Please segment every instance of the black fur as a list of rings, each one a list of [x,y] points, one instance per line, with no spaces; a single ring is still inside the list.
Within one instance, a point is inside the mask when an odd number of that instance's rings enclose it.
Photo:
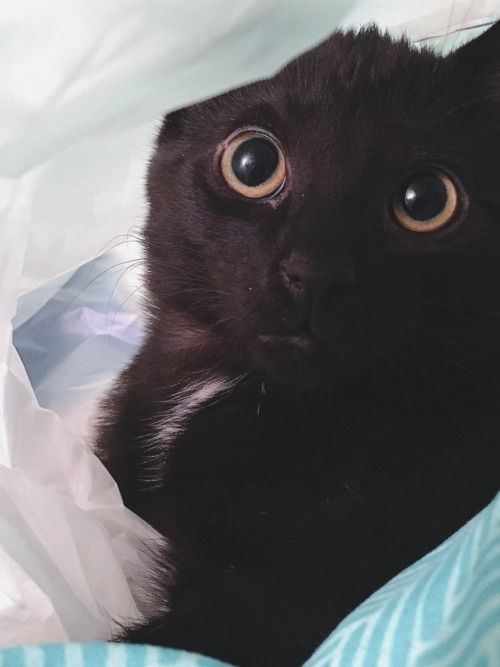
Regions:
[[[119,484],[126,504],[169,538],[157,572],[151,573],[164,593],[148,624],[129,631],[126,639],[198,651],[243,667],[294,667],[300,665],[347,614],[385,582],[444,540],[487,504],[498,490],[500,477],[500,29],[499,22],[484,35],[445,58],[369,31],[335,36],[286,67],[279,75],[171,114],[164,123],[151,164],[148,185],[150,217],[144,234],[150,307],[148,333],[141,351],[117,383],[103,410],[98,450]],[[243,126],[262,127],[278,138],[285,153],[289,172],[284,190],[273,199],[250,200],[228,188],[218,168],[218,148],[231,133]],[[407,175],[424,164],[442,168],[454,177],[460,190],[460,210],[452,224],[430,233],[414,233],[396,224],[389,202]],[[229,384],[193,409],[175,413],[186,386],[223,376]],[[162,444],[157,421],[176,413],[178,430]]]

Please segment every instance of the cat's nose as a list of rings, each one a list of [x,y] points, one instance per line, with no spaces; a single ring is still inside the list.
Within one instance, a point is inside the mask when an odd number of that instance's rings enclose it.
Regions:
[[[312,270],[308,261],[305,257],[291,254],[290,258],[281,261],[280,268],[280,273],[282,281],[289,293],[293,296],[294,300],[298,303],[302,302],[305,298],[310,289],[312,274]]]
[[[288,258],[281,261],[280,266],[280,274],[282,282],[297,304],[307,303],[311,304],[328,301],[335,298],[353,293],[357,290],[358,280],[357,273],[354,267],[346,263],[325,267],[313,258],[301,253],[292,253]]]

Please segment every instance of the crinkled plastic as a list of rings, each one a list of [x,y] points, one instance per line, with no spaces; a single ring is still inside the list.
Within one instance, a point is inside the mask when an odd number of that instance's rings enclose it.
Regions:
[[[140,253],[134,231],[144,220],[143,178],[157,123],[163,113],[252,80],[271,75],[287,61],[324,38],[339,26],[357,26],[373,20],[397,34],[407,30],[411,38],[424,43],[431,38],[445,49],[500,16],[499,0],[422,0],[418,3],[407,0],[237,0],[43,0],[2,1],[0,20],[0,358],[0,645],[109,638],[121,619],[139,616],[137,591],[130,587],[146,561],[139,541],[159,539],[155,532],[124,508],[114,482],[91,451],[91,420],[99,397],[137,347],[141,336],[140,299]]]

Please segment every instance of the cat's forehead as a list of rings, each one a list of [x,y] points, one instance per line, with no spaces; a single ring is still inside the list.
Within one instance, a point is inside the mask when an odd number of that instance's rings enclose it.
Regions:
[[[432,89],[443,76],[446,62],[430,52],[417,50],[403,40],[396,42],[372,29],[358,33],[336,34],[315,48],[293,61],[274,77],[235,90],[193,107],[187,110],[191,128],[200,123],[209,126],[211,131],[234,129],[241,125],[263,125],[279,134],[282,129],[286,132],[292,122],[330,123],[339,114],[357,115],[375,108],[382,112],[382,116],[392,113],[401,115],[401,107],[406,102],[410,108],[429,106],[426,97],[432,98]]]
[[[276,136],[286,149],[318,153],[317,160],[330,159],[327,154],[349,148],[352,161],[365,162],[369,147],[388,139],[386,135],[397,136],[398,128],[407,124],[416,128],[429,128],[441,114],[439,107],[442,101],[440,80],[446,80],[447,61],[431,53],[413,48],[404,40],[396,42],[372,29],[357,33],[335,34],[317,47],[293,61],[274,77],[232,91],[184,110],[180,114],[180,141],[193,142],[209,151],[238,129],[244,127],[262,127]],[[398,141],[418,143],[418,137],[407,137],[403,128]]]
[[[427,64],[435,65],[436,58],[432,53],[415,50],[406,40],[394,41],[372,28],[358,33],[336,33],[318,46],[289,63],[275,78],[274,83],[285,92],[291,92],[307,101],[314,101],[320,105],[331,100],[339,101],[339,92],[352,94],[359,90],[368,91],[375,89],[382,93],[382,87],[389,82],[404,83],[404,74],[411,72],[415,75],[427,75]]]

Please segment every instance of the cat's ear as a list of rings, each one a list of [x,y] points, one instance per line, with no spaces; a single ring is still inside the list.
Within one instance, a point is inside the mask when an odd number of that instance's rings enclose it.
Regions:
[[[498,21],[478,37],[472,40],[461,48],[455,53],[455,57],[458,68],[466,78],[479,80],[485,77],[497,77],[497,84],[500,95],[500,21]]]
[[[500,20],[478,37],[472,40],[450,56],[452,66],[450,88],[455,90],[458,97],[457,112],[467,114],[474,127],[474,135],[487,133],[491,137],[498,137],[500,132]]]

